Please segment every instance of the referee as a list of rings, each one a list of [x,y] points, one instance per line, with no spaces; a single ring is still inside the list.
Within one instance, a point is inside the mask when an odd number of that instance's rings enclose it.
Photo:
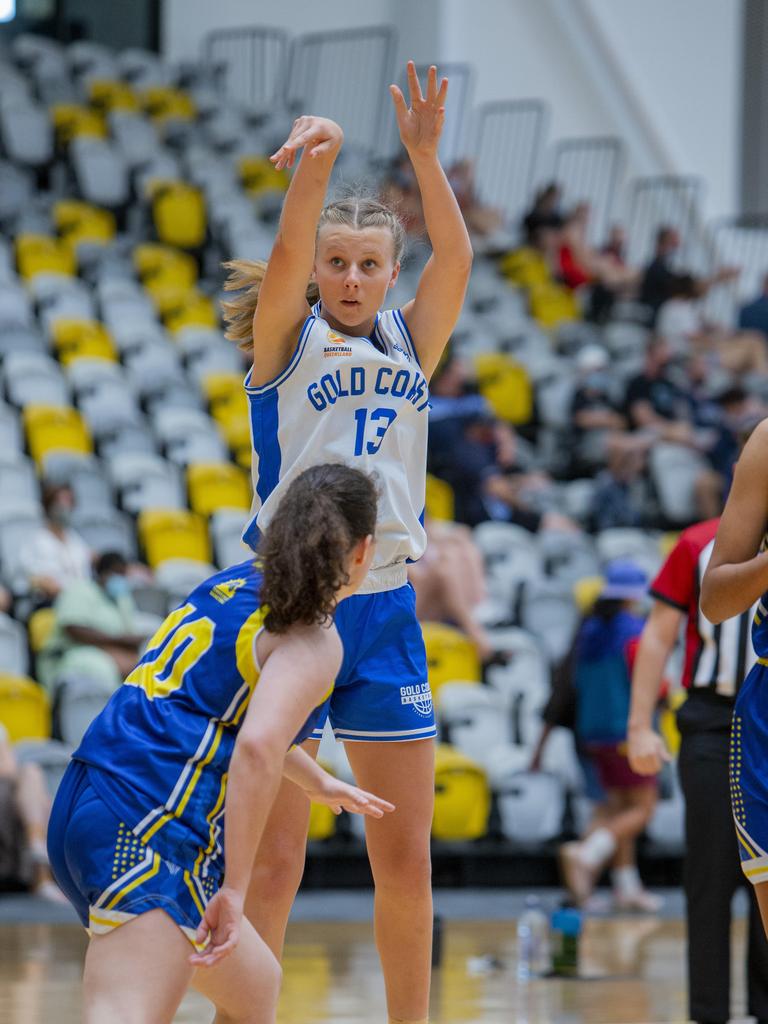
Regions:
[[[682,682],[689,694],[676,715],[681,741],[678,763],[681,786],[686,801],[684,887],[687,905],[689,1016],[698,1024],[725,1024],[730,1018],[730,941],[732,896],[744,882],[733,828],[729,792],[728,758],[732,710],[737,690],[755,660],[750,637],[751,611],[713,627],[699,611],[700,583],[713,548],[719,519],[712,519],[684,530],[651,586],[652,609],[641,637],[634,666],[628,734],[628,754],[632,770],[642,774],[657,773],[670,756],[660,736],[652,729],[652,719],[662,683],[665,666],[685,622],[685,656]],[[752,887],[747,884],[749,903],[747,978],[747,1012],[763,1024],[768,1023],[768,947]]]

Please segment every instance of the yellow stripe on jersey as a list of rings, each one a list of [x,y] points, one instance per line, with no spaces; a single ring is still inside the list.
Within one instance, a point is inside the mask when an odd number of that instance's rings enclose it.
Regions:
[[[138,876],[125,886],[119,890],[115,896],[107,903],[105,909],[110,910],[116,906],[124,896],[155,875],[159,872],[161,860],[159,854],[153,852],[152,857],[152,862],[148,870]]]
[[[236,642],[236,661],[238,672],[249,685],[252,691],[258,681],[259,671],[256,665],[255,654],[255,638],[263,626],[268,610],[267,606],[263,606],[249,616],[240,628]]]
[[[182,814],[199,780],[204,769],[212,760],[218,748],[224,728],[224,724],[220,723],[216,728],[213,740],[209,746],[208,750],[204,757],[196,764],[192,777],[173,813],[178,817]]]
[[[202,918],[205,913],[205,905],[201,900],[198,892],[194,883],[193,877],[189,871],[185,869],[183,876],[186,885]]]
[[[226,792],[228,777],[228,773],[225,772],[222,777],[219,793],[214,805],[205,819],[209,827],[209,842],[207,848],[203,849],[201,846],[193,871],[194,875],[198,873],[204,858],[210,855],[213,851],[216,844],[216,837],[217,824],[216,819],[224,803]]]
[[[737,837],[739,841],[751,858],[757,858],[759,855],[751,846],[746,840],[742,834],[740,830],[737,829]]]

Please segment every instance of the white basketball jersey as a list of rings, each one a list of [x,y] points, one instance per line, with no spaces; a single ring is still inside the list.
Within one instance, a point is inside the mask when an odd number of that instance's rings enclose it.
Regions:
[[[249,401],[254,454],[252,466],[254,501],[243,539],[254,548],[288,485],[304,470],[319,463],[337,461],[376,475],[379,492],[377,539],[372,572],[419,558],[427,545],[423,524],[426,476],[426,455],[429,394],[427,380],[421,371],[410,334],[399,309],[380,312],[370,338],[350,336],[333,330],[321,316],[319,302],[303,325],[295,352],[284,372],[263,387],[250,386],[251,371],[244,382]]]

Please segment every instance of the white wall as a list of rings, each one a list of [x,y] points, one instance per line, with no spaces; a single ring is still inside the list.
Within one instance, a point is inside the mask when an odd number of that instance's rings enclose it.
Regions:
[[[282,0],[277,4],[253,0],[165,0],[163,34],[165,53],[172,59],[197,56],[203,36],[212,29],[262,23],[286,28],[292,33],[394,22],[400,33],[400,59],[466,61],[475,67],[475,100],[539,97],[547,101],[551,114],[549,138],[602,134],[620,135],[628,145],[628,176],[664,173],[699,174],[706,178],[706,214],[714,217],[736,212],[742,0],[397,0]]]

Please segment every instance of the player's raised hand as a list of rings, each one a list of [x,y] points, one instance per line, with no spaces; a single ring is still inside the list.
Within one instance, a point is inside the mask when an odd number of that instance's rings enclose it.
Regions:
[[[402,92],[396,85],[390,85],[390,91],[394,104],[401,142],[411,156],[422,155],[436,155],[445,119],[445,103],[448,86],[448,79],[443,77],[438,90],[436,66],[432,66],[428,69],[426,96],[423,95],[414,62],[409,60],[407,67],[409,102],[408,106]]]
[[[207,904],[204,916],[198,928],[195,938],[196,945],[201,947],[207,942],[205,948],[189,956],[189,963],[195,967],[211,967],[217,964],[235,948],[239,940],[243,911],[243,895],[223,885]]]
[[[387,801],[354,786],[348,784],[326,773],[326,777],[322,781],[321,785],[314,791],[308,794],[312,801],[331,807],[335,814],[340,814],[342,810],[378,818],[395,809],[394,805]]]
[[[314,158],[324,155],[336,156],[343,141],[343,131],[337,123],[329,119],[310,115],[303,115],[295,120],[289,137],[277,151],[269,158],[278,170],[293,166],[298,152],[303,148],[309,157]]]

